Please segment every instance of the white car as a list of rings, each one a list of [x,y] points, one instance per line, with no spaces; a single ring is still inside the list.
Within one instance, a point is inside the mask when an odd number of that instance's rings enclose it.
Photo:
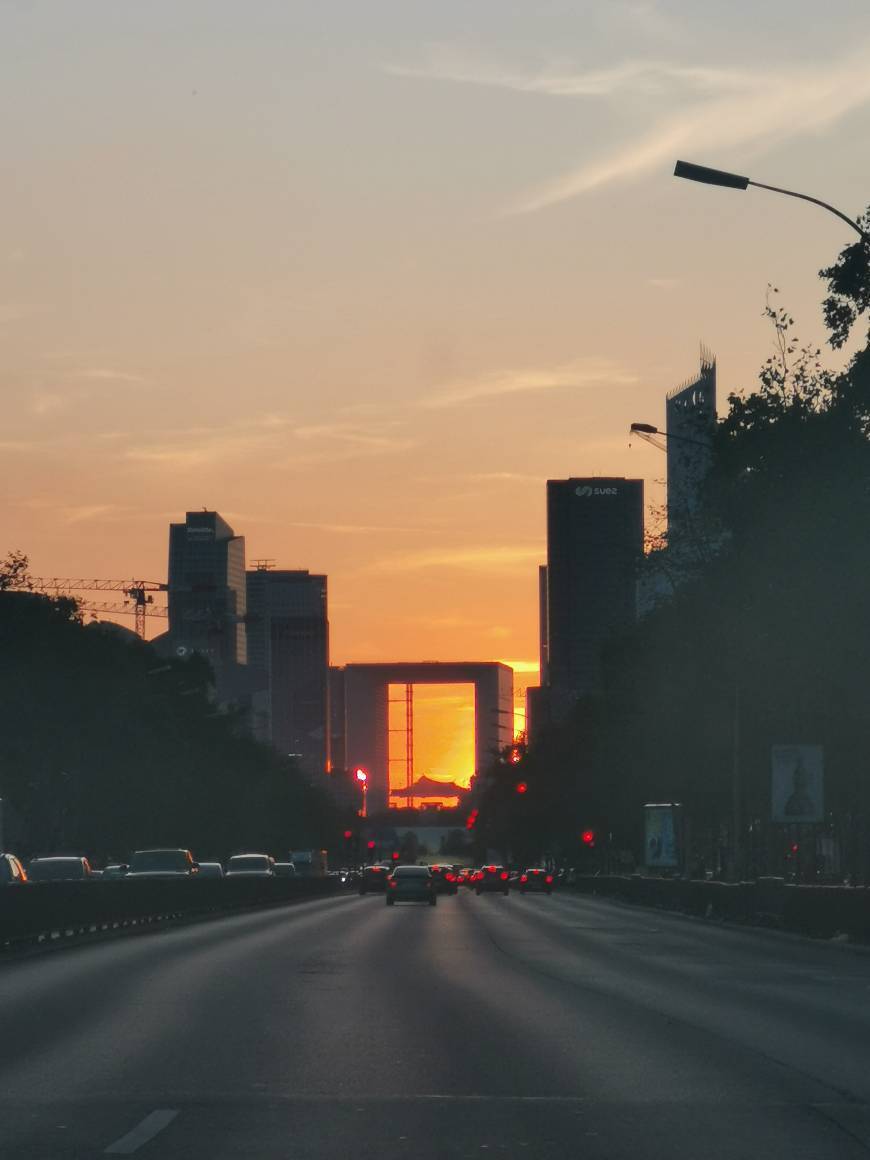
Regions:
[[[233,855],[227,864],[226,871],[226,877],[274,877],[274,860],[270,855],[251,853]]]

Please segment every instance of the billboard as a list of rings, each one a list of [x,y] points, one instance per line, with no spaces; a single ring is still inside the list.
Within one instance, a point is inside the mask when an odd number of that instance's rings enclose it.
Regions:
[[[814,745],[776,745],[771,747],[771,819],[774,823],[793,824],[817,823],[823,821],[824,811],[823,780],[823,747]]]
[[[681,806],[677,803],[653,803],[644,805],[645,852],[644,859],[646,867],[667,869],[678,868],[680,864],[679,819]]]

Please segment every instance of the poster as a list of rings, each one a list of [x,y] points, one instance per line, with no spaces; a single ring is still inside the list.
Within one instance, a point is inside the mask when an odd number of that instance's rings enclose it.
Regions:
[[[791,824],[807,824],[823,822],[824,814],[823,775],[823,747],[814,745],[776,745],[771,747],[771,818],[774,823]]]
[[[644,805],[645,831],[645,865],[649,868],[676,868],[680,866],[679,833],[678,817],[681,806],[675,803],[662,803]]]

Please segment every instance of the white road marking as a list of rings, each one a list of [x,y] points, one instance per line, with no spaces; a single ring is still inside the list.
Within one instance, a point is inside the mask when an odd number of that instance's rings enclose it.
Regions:
[[[147,1116],[129,1132],[104,1149],[106,1154],[132,1154],[152,1139],[170,1123],[178,1114],[178,1110],[166,1109],[158,1109]]]

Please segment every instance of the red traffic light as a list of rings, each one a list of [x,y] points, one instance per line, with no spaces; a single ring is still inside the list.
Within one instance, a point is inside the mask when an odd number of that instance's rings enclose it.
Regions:
[[[476,808],[471,810],[466,821],[466,828],[469,830],[475,829],[474,828],[478,819],[479,812]]]
[[[395,851],[391,853],[391,860],[396,863],[399,859],[399,853]]]
[[[344,831],[344,840],[350,840],[353,836],[353,831],[349,829]]]
[[[522,781],[516,784],[515,789],[516,793],[521,795],[526,793],[528,790],[528,786],[526,782]]]
[[[376,845],[375,841],[370,839],[367,843],[367,847],[370,851],[375,849]]]
[[[581,835],[581,839],[584,845],[588,847],[593,847],[595,844],[595,837],[596,839],[595,831],[591,830],[584,830]]]

